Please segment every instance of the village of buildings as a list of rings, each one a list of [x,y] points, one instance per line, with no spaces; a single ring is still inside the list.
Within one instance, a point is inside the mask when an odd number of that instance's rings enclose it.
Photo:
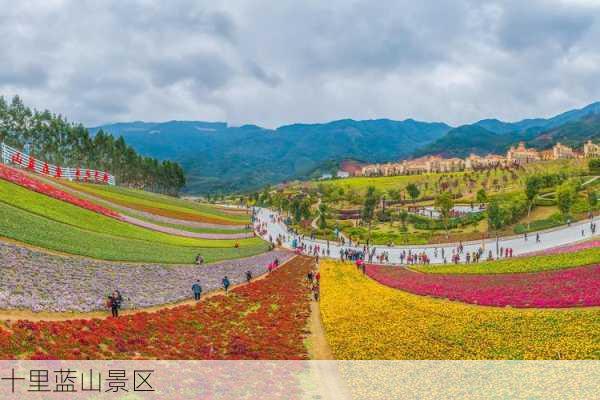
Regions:
[[[512,146],[507,152],[505,156],[494,154],[489,154],[485,156],[480,156],[473,154],[466,158],[445,158],[438,156],[427,156],[393,163],[373,164],[366,165],[354,172],[353,176],[386,176],[454,172],[469,170],[485,169],[497,167],[502,167],[546,160],[552,160],[578,158],[600,158],[600,145],[594,144],[591,140],[584,144],[583,150],[576,150],[563,144],[558,143],[548,150],[541,151],[531,148],[527,148],[522,141],[516,147]]]

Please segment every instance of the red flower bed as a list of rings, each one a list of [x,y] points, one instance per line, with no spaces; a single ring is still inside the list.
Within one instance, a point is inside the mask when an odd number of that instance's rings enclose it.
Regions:
[[[303,343],[310,310],[308,293],[303,281],[313,261],[305,256],[296,258],[270,274],[265,278],[235,289],[227,295],[214,296],[193,306],[181,306],[152,313],[141,312],[117,318],[47,322],[18,321],[10,324],[5,331],[0,324],[0,359],[20,358],[31,359],[183,359],[306,359],[308,355]]]
[[[366,271],[369,276],[382,284],[416,294],[450,299],[478,305],[548,308],[555,308],[600,305],[600,265],[561,270],[532,273],[477,275],[467,274],[427,274],[415,272],[404,268],[369,265]]]
[[[114,218],[120,218],[120,214],[114,211],[85,200],[81,199],[61,190],[32,178],[22,172],[4,165],[0,164],[0,178],[31,190],[68,203]]]

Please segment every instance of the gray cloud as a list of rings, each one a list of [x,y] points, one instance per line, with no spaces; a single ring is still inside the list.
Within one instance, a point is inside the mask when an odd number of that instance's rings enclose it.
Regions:
[[[68,0],[56,2],[0,0],[0,95],[18,94],[38,108],[47,108],[89,125],[120,120],[154,120],[183,119],[226,120],[232,124],[255,123],[271,127],[292,122],[323,121],[347,117],[442,120],[456,125],[491,116],[511,120],[527,117],[549,115],[598,100],[600,85],[600,7],[596,2],[580,0],[471,0],[391,1],[345,0],[297,2],[293,0],[215,1],[84,1]]]

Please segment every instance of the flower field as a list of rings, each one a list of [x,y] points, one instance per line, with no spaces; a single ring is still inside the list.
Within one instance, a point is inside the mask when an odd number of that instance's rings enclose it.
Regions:
[[[62,312],[66,311],[83,312],[99,310],[105,310],[105,298],[115,289],[119,289],[125,298],[123,305],[126,309],[155,306],[190,299],[192,283],[199,279],[205,292],[222,288],[221,280],[226,274],[233,284],[245,282],[245,271],[250,270],[255,278],[267,272],[267,266],[277,258],[280,262],[284,262],[292,256],[291,252],[277,250],[246,258],[222,261],[199,266],[189,265],[132,264],[91,260],[78,257],[65,257],[47,254],[6,243],[0,243],[0,265],[2,265],[2,278],[0,282],[0,309],[24,309],[36,311]]]
[[[177,246],[202,247],[233,247],[236,242],[242,247],[255,246],[259,243],[260,239],[232,239],[222,240],[189,238],[162,233],[147,229],[125,222],[126,217],[110,218],[66,202],[54,199],[26,189],[5,181],[0,180],[0,201],[6,204],[43,217],[75,227],[90,231],[128,239],[135,239]]]
[[[140,211],[175,219],[216,224],[221,225],[245,225],[249,223],[249,218],[246,216],[240,216],[232,215],[221,212],[214,208],[190,202],[184,202],[176,199],[168,200],[161,196],[156,195],[124,188],[107,188],[103,186],[99,186],[87,184],[81,184],[70,182],[60,182],[79,191],[87,193],[113,203],[119,205]]]
[[[580,251],[572,252],[561,252],[554,254],[512,258],[493,261],[488,261],[475,264],[462,264],[430,265],[412,266],[411,269],[421,272],[440,274],[492,274],[523,273],[544,271],[577,267],[582,266],[600,264],[600,247],[592,247]]]
[[[482,307],[419,296],[386,287],[362,275],[353,265],[334,262],[322,262],[321,267],[321,313],[328,341],[336,358],[341,359],[599,359],[600,308],[576,308],[565,310],[517,309]]]
[[[45,184],[35,179],[31,178],[22,172],[18,170],[8,167],[4,164],[0,164],[0,178],[28,189],[62,201],[67,202],[103,215],[115,218],[119,217],[118,213],[88,201],[76,197],[70,194],[56,188],[51,185]]]
[[[466,274],[426,274],[415,272],[405,268],[368,265],[366,270],[367,275],[384,285],[419,295],[446,298],[450,300],[489,306],[504,306],[538,308],[556,308],[600,305],[600,265],[553,271],[526,273],[480,275]]]
[[[237,248],[233,246],[229,247],[198,247],[182,246],[136,239],[125,238],[104,233],[95,232],[49,219],[0,202],[0,236],[8,237],[18,241],[50,250],[102,260],[178,264],[192,264],[198,254],[202,254],[206,262],[245,257],[261,253],[267,250],[269,245],[265,242],[259,241],[254,244]]]
[[[310,311],[308,294],[302,281],[314,261],[305,257],[297,257],[288,264],[276,270],[266,278],[235,289],[228,295],[214,296],[193,306],[182,306],[153,313],[142,312],[117,318],[47,322],[16,321],[0,323],[0,358],[5,359],[233,359],[305,359],[308,355],[303,343]]]

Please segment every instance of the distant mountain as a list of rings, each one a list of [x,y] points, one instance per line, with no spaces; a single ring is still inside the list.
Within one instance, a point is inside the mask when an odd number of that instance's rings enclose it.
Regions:
[[[548,148],[559,142],[570,146],[579,147],[581,144],[590,139],[596,142],[600,141],[600,113],[587,116],[580,120],[568,122],[551,130],[545,131],[528,141],[528,145],[542,149]]]
[[[450,130],[447,134],[428,145],[416,150],[413,157],[434,154],[448,156],[465,157],[471,153],[480,154],[505,152],[507,148],[519,141],[524,141],[532,146],[542,148],[550,147],[558,141],[577,146],[588,138],[592,138],[594,134],[600,127],[600,101],[583,108],[566,112],[551,118],[526,119],[518,122],[505,122],[495,119],[482,120],[473,124],[461,126]]]
[[[142,154],[159,158],[178,161],[184,167],[188,184],[186,188],[188,192],[197,194],[219,192],[224,193],[257,189],[265,185],[293,179],[303,178],[331,169],[333,165],[347,159],[353,159],[368,162],[379,162],[404,158],[417,149],[428,144],[445,135],[452,128],[444,123],[429,123],[412,120],[396,121],[385,119],[358,121],[347,119],[321,124],[295,124],[280,127],[274,130],[252,125],[232,127],[222,122],[174,121],[160,123],[138,122],[113,124],[90,128],[92,135],[101,129],[116,135],[122,135],[129,144]]]

